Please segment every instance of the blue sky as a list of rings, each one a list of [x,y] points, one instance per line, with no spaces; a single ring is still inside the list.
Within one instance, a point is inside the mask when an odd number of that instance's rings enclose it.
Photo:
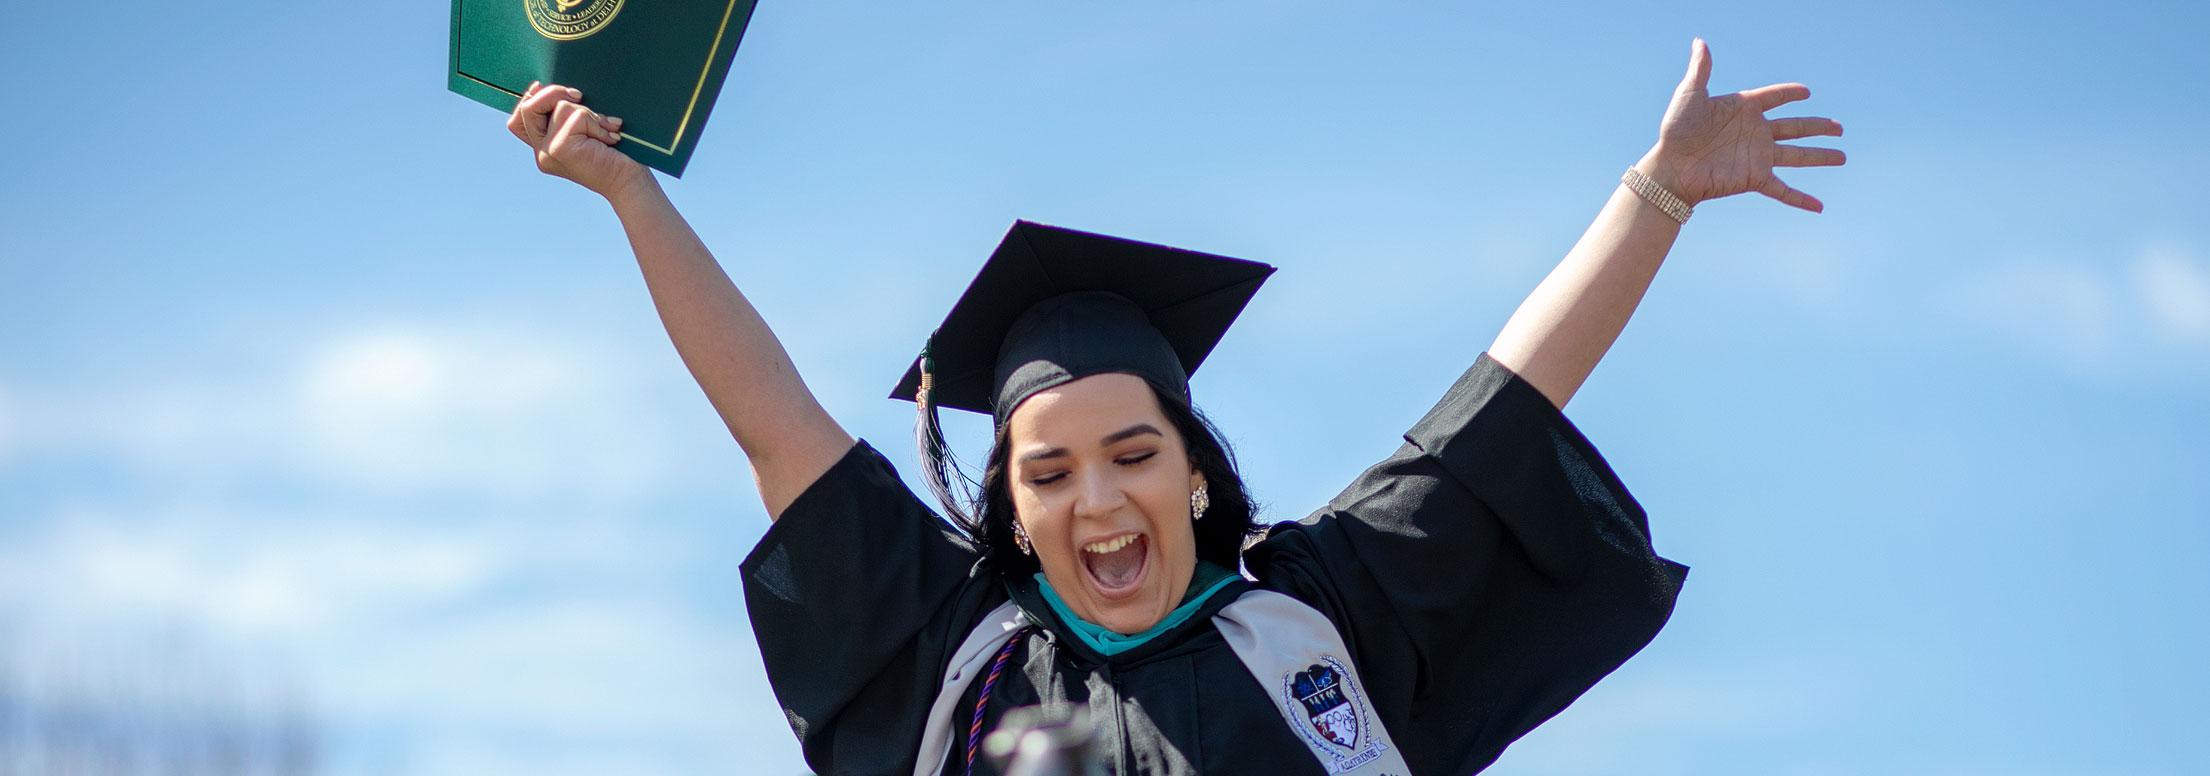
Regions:
[[[1829,205],[1816,217],[1749,196],[1702,205],[1634,322],[1568,410],[1650,511],[1659,550],[1695,568],[1672,623],[1643,654],[1504,756],[1493,773],[1991,774],[2179,773],[2196,768],[2210,648],[2210,511],[2202,497],[2210,423],[2210,144],[2202,10],[2186,4],[1766,4],[882,3],[763,1],[686,177],[666,185],[844,425],[907,464],[911,405],[881,398],[1006,227],[1018,217],[1271,262],[1282,268],[1194,381],[1197,398],[1228,432],[1272,518],[1299,518],[1382,454],[1483,347],[1649,144],[1694,35],[1712,42],[1715,91],[1801,80],[1815,96],[1778,114],[1839,118],[1850,166],[1784,176]],[[27,4],[0,31],[0,77],[17,139],[0,164],[0,685],[30,709],[86,704],[112,714],[305,708],[326,773],[798,773],[804,768],[759,668],[734,569],[767,524],[743,461],[661,334],[616,222],[588,192],[537,173],[496,113],[443,90],[447,6],[248,3]]]

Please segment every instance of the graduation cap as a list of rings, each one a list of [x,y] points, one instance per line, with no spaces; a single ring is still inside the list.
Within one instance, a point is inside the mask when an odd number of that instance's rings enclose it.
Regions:
[[[926,415],[934,404],[992,415],[1000,429],[1021,400],[1048,388],[1095,374],[1126,373],[1142,377],[1165,394],[1189,402],[1187,381],[1275,267],[1264,264],[1017,220],[926,345],[921,358],[902,378],[891,397],[917,401]]]

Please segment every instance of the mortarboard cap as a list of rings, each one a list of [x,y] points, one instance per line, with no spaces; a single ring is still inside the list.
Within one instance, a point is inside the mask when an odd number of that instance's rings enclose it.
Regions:
[[[932,371],[930,403],[992,415],[1001,427],[1013,408],[1033,393],[1093,374],[1124,373],[1139,375],[1167,394],[1188,401],[1188,379],[1274,268],[1265,264],[1027,222],[1018,220],[930,339],[921,360],[906,373],[891,397],[914,400],[921,385],[924,363]]]

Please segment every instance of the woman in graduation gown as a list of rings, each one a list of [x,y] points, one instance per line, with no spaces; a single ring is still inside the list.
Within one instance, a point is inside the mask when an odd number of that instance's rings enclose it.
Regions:
[[[746,599],[772,684],[812,767],[827,774],[991,773],[974,742],[1016,706],[1087,709],[1098,754],[1112,773],[1470,773],[1493,763],[1505,746],[1556,713],[1649,641],[1666,620],[1686,569],[1653,552],[1644,513],[1599,454],[1560,412],[1624,326],[1696,203],[1751,191],[1812,212],[1822,204],[1776,179],[1773,168],[1842,164],[1842,153],[1775,142],[1842,132],[1828,118],[1766,118],[1765,111],[1809,96],[1797,83],[1709,96],[1710,54],[1699,39],[1652,148],[1629,169],[1582,238],[1391,456],[1366,471],[1323,509],[1245,542],[1253,516],[1231,458],[1189,400],[1186,379],[1271,267],[1037,225],[1017,223],[899,389],[923,408],[924,467],[935,485],[946,481],[933,418],[936,406],[990,413],[998,431],[979,500],[945,499],[958,528],[921,503],[874,448],[851,437],[821,409],[764,323],[643,168],[614,151],[620,119],[592,113],[573,89],[532,87],[508,122],[542,169],[603,194],[621,221],[676,349],[748,456],[773,526],[743,563]]]

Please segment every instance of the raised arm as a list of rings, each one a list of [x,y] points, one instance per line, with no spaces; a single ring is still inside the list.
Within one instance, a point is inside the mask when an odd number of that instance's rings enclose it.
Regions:
[[[540,171],[573,180],[607,199],[622,222],[660,318],[682,359],[748,457],[771,520],[848,451],[854,440],[826,413],[798,375],[780,342],[668,199],[649,170],[610,147],[619,142],[620,119],[600,116],[581,105],[582,94],[564,86],[532,87],[510,117],[508,129],[533,148]]]
[[[1525,379],[1558,407],[1564,407],[1623,330],[1683,226],[1659,207],[1621,183],[1583,236],[1510,318],[1489,350],[1490,356]],[[1845,157],[1839,150],[1781,145],[1774,141],[1843,133],[1839,123],[1825,118],[1765,119],[1764,112],[1810,96],[1802,84],[1778,84],[1713,98],[1706,91],[1712,62],[1706,45],[1700,38],[1692,43],[1691,63],[1665,114],[1657,144],[1632,167],[1691,206],[1701,201],[1753,191],[1813,213],[1823,210],[1822,202],[1779,181],[1772,168],[1841,165]]]

